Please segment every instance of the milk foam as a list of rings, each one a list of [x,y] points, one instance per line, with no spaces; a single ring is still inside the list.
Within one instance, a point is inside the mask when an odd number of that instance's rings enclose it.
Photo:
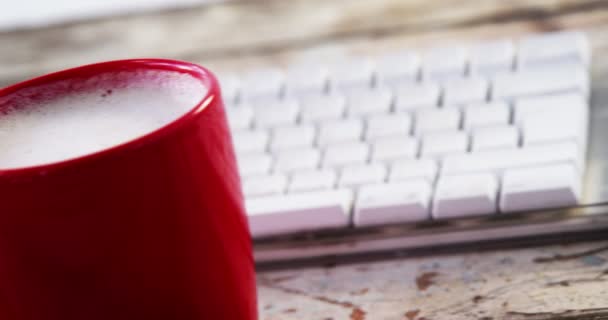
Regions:
[[[148,71],[138,71],[100,74],[89,78],[57,82],[34,88],[28,88],[0,98],[0,170],[46,164],[86,155],[127,142],[167,125],[193,108],[207,93],[207,88],[197,79],[189,75],[168,71]]]

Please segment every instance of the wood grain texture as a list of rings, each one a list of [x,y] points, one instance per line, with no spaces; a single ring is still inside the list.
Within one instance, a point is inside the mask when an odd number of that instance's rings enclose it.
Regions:
[[[592,14],[597,19],[605,19],[608,2],[601,0],[529,0],[525,1],[483,0],[447,0],[437,1],[415,0],[376,0],[372,1],[350,0],[277,0],[273,1],[246,1],[168,12],[105,19],[41,29],[0,33],[0,78],[15,80],[49,71],[96,61],[133,57],[167,57],[213,63],[217,60],[247,56],[263,57],[281,52],[324,47],[329,43],[347,43],[364,39],[436,33],[447,31],[517,23],[525,24],[528,31],[557,29],[562,27],[561,19],[570,16]],[[590,23],[583,20],[574,22],[576,26]]]
[[[191,60],[211,67],[215,70],[240,70],[254,66],[284,64],[299,60],[315,59],[325,61],[351,54],[372,55],[401,48],[422,48],[457,42],[473,42],[489,38],[510,37],[541,31],[576,28],[589,32],[594,52],[594,91],[604,91],[608,86],[608,60],[602,57],[608,53],[608,0],[369,0],[260,0],[256,1],[238,1],[221,5],[84,22],[41,29],[0,33],[0,84],[5,84],[50,71],[102,60],[135,57],[165,57]],[[258,276],[261,319],[352,320],[409,320],[468,319],[489,320],[608,319],[608,241],[574,245],[401,259],[333,267],[264,272]]]
[[[349,319],[356,309],[365,315],[359,319],[407,320],[412,319],[448,319],[452,320],[469,319],[551,320],[564,319],[608,319],[608,251],[604,242],[564,246],[553,246],[528,249],[404,259],[389,261],[302,270],[260,273],[258,279],[260,302],[259,307],[262,320],[319,319]],[[557,258],[571,255],[571,259]]]

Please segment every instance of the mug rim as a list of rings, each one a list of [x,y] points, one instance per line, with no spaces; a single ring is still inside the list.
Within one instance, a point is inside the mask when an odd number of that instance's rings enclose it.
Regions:
[[[151,70],[162,70],[186,73],[200,81],[207,90],[204,96],[187,111],[172,121],[164,125],[137,137],[115,145],[79,156],[41,164],[4,169],[0,168],[0,176],[15,176],[44,173],[82,162],[91,160],[144,144],[165,136],[190,123],[203,111],[220,97],[220,88],[217,80],[211,71],[199,65],[189,62],[179,60],[151,58],[114,60],[84,65],[55,72],[32,78],[0,89],[0,97],[31,87],[47,84],[58,81],[85,76],[91,76],[109,71],[133,70],[135,68]]]

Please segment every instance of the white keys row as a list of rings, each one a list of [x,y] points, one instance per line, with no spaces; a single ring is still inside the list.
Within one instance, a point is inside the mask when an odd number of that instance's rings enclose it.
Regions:
[[[407,137],[412,131],[418,136],[422,136],[424,145],[422,155],[434,156],[457,152],[466,152],[469,148],[465,133],[461,132],[453,136],[456,143],[445,150],[440,145],[450,137],[452,133],[463,127],[474,137],[472,151],[478,151],[488,147],[517,146],[520,134],[514,129],[507,129],[511,118],[511,109],[506,102],[469,106],[462,111],[457,108],[449,108],[417,111],[413,116],[403,113],[372,115],[365,121],[359,118],[352,118],[326,121],[318,125],[306,124],[295,126],[280,126],[269,131],[261,130],[237,130],[233,133],[237,153],[264,152],[269,147],[271,151],[278,151],[283,149],[319,146],[323,147],[335,144],[359,142],[363,140],[373,142],[381,138],[389,138],[395,141],[393,137]],[[576,93],[563,94],[517,99],[514,104],[514,122],[522,132],[522,140],[525,145],[572,139],[583,145],[586,140],[587,130],[588,105],[583,97]],[[266,112],[275,112],[264,124],[279,123],[293,114],[288,105],[280,109],[274,105],[262,109]],[[234,109],[229,111],[237,114],[231,122],[233,128],[242,128],[247,122],[247,109]],[[397,155],[401,153],[414,156],[418,154],[417,149],[411,152],[400,149],[388,152]],[[392,157],[380,155],[374,159],[386,159]],[[556,121],[545,121],[549,114]],[[495,128],[486,130],[477,130],[484,127]],[[387,148],[378,146],[379,151]],[[384,142],[388,146],[394,142]],[[412,144],[407,142],[408,148]]]
[[[422,160],[429,159],[443,159],[442,173],[447,174],[456,174],[476,172],[501,172],[510,167],[521,167],[557,163],[570,163],[581,169],[584,161],[584,150],[574,141],[559,142],[547,145],[530,146],[522,149],[517,148],[517,131],[511,127],[492,129],[492,139],[480,135],[473,139],[473,149],[477,152],[462,154],[457,148],[465,148],[465,144],[450,144],[447,138],[438,141],[428,140],[437,143],[429,152],[429,144]],[[258,176],[272,172],[285,173],[308,169],[327,168],[339,168],[355,164],[366,164],[371,152],[372,163],[394,163],[400,161],[415,160],[414,152],[417,145],[415,141],[409,140],[402,142],[396,141],[383,141],[376,147],[370,149],[368,145],[361,143],[339,145],[322,152],[317,149],[300,149],[286,150],[277,154],[274,158],[266,154],[249,154],[238,157],[241,177]]]
[[[521,140],[520,129],[513,126],[484,127],[474,130],[471,136],[461,131],[449,131],[440,133],[428,134],[420,140],[406,136],[395,136],[377,139],[371,143],[355,142],[335,144],[319,149],[308,146],[302,147],[296,145],[296,141],[280,139],[275,141],[293,142],[292,148],[281,149],[272,154],[250,152],[238,155],[241,176],[245,177],[276,172],[290,172],[306,169],[315,169],[320,167],[338,168],[354,164],[377,163],[392,163],[396,161],[421,158],[442,160],[444,174],[456,174],[483,171],[501,171],[505,168],[560,162],[568,162],[580,166],[584,160],[586,133],[586,125],[573,123],[570,118],[565,118],[555,124],[545,124],[542,118],[538,118],[538,123],[534,121],[528,122],[532,127],[523,129],[528,135],[524,135],[523,142],[524,148],[520,148]],[[303,137],[302,141],[309,144],[310,137]],[[257,143],[254,139],[250,139],[250,148]]]
[[[447,157],[442,168],[442,175],[455,175],[480,172],[487,172],[500,173],[511,168],[556,164],[568,164],[580,169],[580,153],[571,142],[537,147],[532,147],[528,149],[514,149],[500,150],[496,152]],[[397,181],[415,178],[422,178],[432,182],[437,174],[437,163],[431,159],[411,160],[405,159],[394,162],[391,166],[387,181]],[[360,165],[357,157],[352,157],[351,166],[345,163],[340,179],[340,184],[346,186],[358,185],[364,182],[369,182],[367,177],[375,182],[383,181],[387,174],[386,167],[382,164]],[[242,158],[247,161],[239,161],[242,167],[248,168],[250,172],[257,173],[254,180],[267,174],[271,163],[270,158],[264,155],[253,155]],[[521,160],[510,162],[500,160],[517,155]],[[300,169],[310,169],[306,172],[316,172],[309,167],[300,168],[294,165],[292,171]],[[293,160],[306,158],[301,151]],[[457,168],[458,160],[462,161],[460,165],[468,161],[467,166],[462,165]],[[302,173],[296,171],[295,176]],[[352,181],[363,181],[358,183]],[[478,165],[483,161],[483,165]],[[284,181],[282,185],[288,183]]]
[[[354,202],[352,222],[357,227],[387,224],[425,221],[431,219],[444,219],[495,214],[500,211],[505,213],[529,210],[567,207],[577,204],[581,196],[581,181],[579,171],[571,164],[560,164],[548,166],[506,170],[501,183],[495,175],[487,172],[462,175],[447,176],[440,179],[434,192],[431,183],[425,179],[411,179],[400,182],[366,184],[360,187],[355,198],[353,192],[347,189],[321,190],[314,191],[320,184],[315,185],[312,179],[305,179],[303,175],[297,177],[297,185],[308,192],[278,195],[270,195],[246,199],[246,204],[250,226],[253,236],[257,237],[294,232],[347,227],[350,223],[351,206]],[[376,176],[382,174],[381,170],[375,171],[370,168],[367,172],[358,176],[369,182],[374,181]],[[332,184],[336,177],[326,172],[317,172],[315,177],[322,178]],[[271,183],[278,188],[282,186],[283,178],[271,176],[264,181]]]
[[[330,88],[336,91],[348,91],[353,88],[372,87],[374,83],[389,86],[420,81],[435,80],[443,82],[447,79],[461,78],[466,75],[481,76],[489,76],[506,73],[513,70],[524,71],[558,65],[580,65],[587,68],[590,60],[590,48],[588,38],[582,32],[557,32],[534,35],[522,39],[516,44],[507,40],[501,40],[464,46],[457,46],[429,49],[421,55],[407,51],[387,54],[376,59],[350,57],[329,65],[318,63],[301,63],[289,66],[284,73],[281,69],[272,67],[245,72],[240,78],[232,74],[221,75],[219,78],[225,100],[230,103],[235,102],[239,96],[241,101],[275,99],[287,96],[302,96],[327,93]],[[448,90],[445,101],[458,103],[461,92],[476,92],[481,95],[486,84],[479,82],[470,84],[465,91]],[[503,96],[505,83],[501,79],[497,96]],[[518,81],[505,80],[514,83]]]
[[[284,126],[295,126],[301,116],[301,123],[322,123],[322,133],[321,145],[360,138],[364,127],[359,117],[367,116],[370,130],[368,137],[372,138],[391,134],[409,132],[414,123],[416,135],[434,131],[458,129],[462,126],[468,129],[481,126],[506,124],[510,121],[511,111],[509,104],[503,101],[488,103],[474,103],[462,108],[445,107],[441,109],[435,108],[439,96],[432,98],[433,102],[423,103],[417,100],[425,97],[425,85],[412,85],[411,97],[405,102],[397,98],[395,103],[396,113],[389,113],[391,108],[391,94],[386,90],[364,91],[352,96],[349,105],[345,97],[336,95],[304,100],[302,108],[295,100],[267,103],[255,109],[247,106],[236,108],[229,108],[227,112],[230,126],[234,130],[250,129],[254,123],[256,128],[269,129]],[[504,97],[509,99],[516,96],[529,94],[538,95],[544,92],[550,95],[515,99],[515,119],[517,123],[522,116],[530,112],[546,112],[555,108],[586,108],[587,92],[583,85],[575,85],[576,75],[570,75],[554,81],[544,78],[539,78],[537,91],[531,90],[535,85],[527,86],[527,81],[516,78],[521,74],[504,75],[515,86],[504,89]],[[573,87],[563,87],[564,94],[558,90],[554,92],[548,85],[557,83],[563,80],[573,82]],[[414,115],[415,121],[412,121],[408,112]],[[354,118],[344,119],[346,113]]]
[[[332,168],[294,170],[291,174],[284,173],[260,174],[244,178],[243,188],[246,196],[255,196],[317,190],[331,189],[335,187],[355,187],[368,184],[372,184],[386,182],[397,182],[414,179],[423,179],[431,183],[435,181],[438,173],[438,162],[428,159],[422,160],[400,160],[390,165],[382,164],[354,164],[345,166],[340,169]]]

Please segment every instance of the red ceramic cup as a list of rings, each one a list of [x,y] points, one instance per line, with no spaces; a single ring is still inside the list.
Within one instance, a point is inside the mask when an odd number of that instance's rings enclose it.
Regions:
[[[209,88],[207,96],[179,119],[166,126],[125,144],[81,157],[53,164],[0,171],[0,320],[111,320],[253,320],[257,319],[254,268],[250,240],[233,150],[217,82],[208,70],[193,64],[171,60],[143,59],[108,62],[85,66],[47,75],[0,90],[0,98],[14,92],[61,80],[90,76],[105,72],[161,69],[191,74]]]

